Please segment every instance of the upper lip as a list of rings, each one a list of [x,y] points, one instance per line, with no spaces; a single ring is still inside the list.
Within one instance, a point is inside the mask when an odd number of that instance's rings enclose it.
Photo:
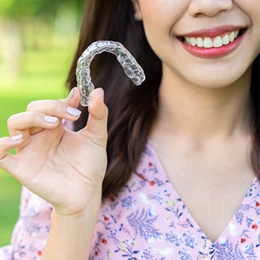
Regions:
[[[184,34],[185,35],[180,35],[178,36],[187,37],[215,37],[227,33],[240,30],[246,28],[242,26],[234,26],[230,25],[228,26],[224,26],[212,28],[204,29],[199,30]]]

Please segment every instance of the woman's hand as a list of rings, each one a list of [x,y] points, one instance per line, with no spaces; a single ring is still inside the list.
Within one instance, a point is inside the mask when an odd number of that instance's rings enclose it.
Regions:
[[[8,121],[8,127],[11,137],[5,137],[0,139],[0,167],[11,174],[27,188],[53,205],[57,213],[69,216],[83,212],[86,206],[91,201],[96,197],[100,200],[102,181],[106,170],[107,162],[106,152],[107,132],[107,108],[103,101],[103,89],[95,89],[91,95],[91,101],[89,107],[89,118],[86,127],[78,132],[74,132],[64,129],[62,119],[74,121],[79,118],[80,112],[75,108],[79,105],[80,95],[78,89],[74,88],[68,98],[61,100],[56,100],[36,101],[29,104],[26,112],[11,116]],[[11,155],[7,152],[12,148],[16,148],[16,155]]]

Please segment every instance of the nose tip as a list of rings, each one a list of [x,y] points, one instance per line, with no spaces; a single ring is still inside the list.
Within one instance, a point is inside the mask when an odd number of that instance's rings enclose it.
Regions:
[[[191,0],[190,3],[189,7],[189,11],[190,15],[196,17],[200,15],[203,15],[211,17],[216,15],[220,12],[227,11],[233,8],[233,1],[231,0]]]

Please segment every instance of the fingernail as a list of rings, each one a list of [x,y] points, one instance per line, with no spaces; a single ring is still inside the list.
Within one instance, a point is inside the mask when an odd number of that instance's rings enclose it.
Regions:
[[[13,136],[10,138],[14,141],[21,141],[19,140],[23,139],[23,134],[18,134],[20,135]]]
[[[74,88],[72,89],[71,90],[68,96],[68,99],[72,99],[74,95]]]
[[[57,117],[49,116],[45,116],[44,119],[46,122],[51,123],[55,123],[59,120],[58,119]]]
[[[81,111],[75,108],[71,107],[67,107],[67,111],[69,115],[70,114],[72,116],[78,117],[81,113]]]

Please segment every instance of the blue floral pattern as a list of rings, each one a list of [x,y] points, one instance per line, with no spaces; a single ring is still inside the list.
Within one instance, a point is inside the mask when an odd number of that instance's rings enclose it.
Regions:
[[[111,196],[101,208],[101,217],[98,222],[96,230],[103,236],[94,242],[93,250],[90,260],[121,259],[142,259],[153,260],[162,259],[185,260],[202,259],[221,260],[260,259],[260,234],[259,230],[260,226],[260,186],[257,178],[253,181],[247,194],[234,216],[217,241],[213,243],[209,240],[194,220],[168,179],[157,157],[151,142],[148,142],[146,149],[137,169],[137,174],[133,174],[130,180],[117,197]],[[103,239],[103,243],[99,241]]]
[[[169,259],[176,260],[196,260],[200,259],[221,260],[253,260],[260,259],[260,184],[258,180],[254,180],[247,194],[231,220],[216,242],[212,243],[206,236],[195,221],[171,184],[158,159],[151,143],[149,140],[136,172],[132,174],[131,178],[117,196],[111,195],[104,203],[101,208],[94,236],[90,260],[113,260],[117,259],[134,260],[165,260]],[[50,229],[50,216],[53,208],[45,201],[23,188],[20,218],[13,233],[12,245],[0,249],[0,259],[6,260],[17,259],[40,259],[41,253],[44,248]]]

